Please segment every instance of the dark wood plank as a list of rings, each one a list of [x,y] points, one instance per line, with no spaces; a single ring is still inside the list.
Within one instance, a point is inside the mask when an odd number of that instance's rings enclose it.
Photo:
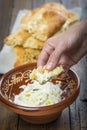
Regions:
[[[47,124],[47,129],[45,130],[70,130],[70,126],[69,115],[69,108],[66,108],[62,113],[60,117],[55,121],[53,123]]]
[[[87,101],[85,102],[86,101],[82,102],[84,101],[79,101],[79,106],[80,118],[81,130],[87,130]]]
[[[46,129],[45,125],[37,125],[28,123],[24,121],[20,118],[18,130],[25,130],[26,127],[26,130],[46,130]]]
[[[33,0],[33,8],[35,8],[41,6],[43,4],[45,4],[45,0],[38,0],[38,2],[35,0]]]
[[[15,0],[14,2],[14,6],[12,14],[11,22],[10,27],[10,31],[11,31],[17,16],[19,11],[21,10],[28,9],[26,10],[31,10],[33,6],[32,0],[24,0],[26,1],[22,0],[21,1],[20,3],[19,0]]]
[[[59,3],[57,2],[61,3],[61,0],[45,0],[46,4],[48,2],[56,2]]]
[[[80,6],[82,9],[82,19],[87,18],[87,0],[79,0],[80,2]]]
[[[18,115],[6,109],[5,107],[0,104],[0,130],[17,130],[18,119]]]
[[[66,8],[70,9],[76,7],[78,7],[80,3],[80,1],[78,0],[61,0],[62,4],[65,5]]]
[[[81,128],[80,123],[79,109],[78,103],[79,99],[77,99],[70,107],[70,126],[71,130],[80,130],[80,126]]]
[[[13,3],[12,0],[0,0],[0,51],[2,49],[3,45],[3,41],[4,37],[8,34],[9,30],[10,20],[11,20],[12,8],[13,5],[11,4]]]

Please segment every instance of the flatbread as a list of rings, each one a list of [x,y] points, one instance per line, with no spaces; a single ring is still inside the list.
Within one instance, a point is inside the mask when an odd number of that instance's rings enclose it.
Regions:
[[[30,79],[36,80],[37,81],[41,84],[45,83],[50,80],[58,76],[63,72],[64,72],[64,70],[62,66],[58,66],[52,70],[47,70],[44,65],[44,67],[39,66],[38,68],[32,70],[32,72],[30,74]]]
[[[65,22],[66,21],[65,17],[60,14],[55,10],[49,8],[47,9],[43,8],[36,13],[32,17],[27,24],[27,26],[29,33],[31,33],[33,37],[34,37],[42,41],[45,41],[55,33],[59,30],[60,30],[60,29]]]
[[[31,48],[38,49],[42,49],[44,44],[44,42],[39,40],[35,38],[30,34],[29,33],[29,32],[23,29],[20,29],[15,32],[11,34],[4,39],[4,43],[10,46],[21,46],[25,48],[30,47]]]
[[[29,47],[35,49],[42,49],[44,45],[44,42],[33,37],[34,36],[29,36],[31,37],[28,37],[26,41],[24,42],[23,47],[25,48]]]
[[[9,35],[4,39],[4,43],[11,46],[21,45],[22,46],[26,40],[30,35],[28,32],[28,31],[22,29],[18,29],[16,32],[12,33]]]
[[[49,37],[56,35],[63,32],[73,24],[77,21],[78,21],[79,18],[77,14],[69,11],[69,10],[65,8],[62,4],[53,2],[48,2],[50,3],[47,3],[26,13],[22,18],[18,30],[13,33],[9,34],[4,40],[4,43],[10,46],[12,46],[14,47],[14,51],[16,55],[16,58],[14,62],[14,67],[28,63],[35,62],[36,62],[38,57],[40,53],[42,48],[43,48],[45,41],[48,40]]]
[[[38,50],[29,48],[24,48],[19,46],[15,46],[14,49],[15,55],[16,53],[16,58],[14,63],[14,67],[16,67],[24,64],[36,62],[41,51],[42,50]]]

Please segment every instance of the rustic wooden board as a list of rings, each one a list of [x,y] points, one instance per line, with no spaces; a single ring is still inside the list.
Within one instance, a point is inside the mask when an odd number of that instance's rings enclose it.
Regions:
[[[79,6],[80,2],[80,0],[61,0],[62,4],[63,4],[68,8],[70,9],[75,7],[78,6]]]
[[[19,123],[18,130],[25,130],[26,127],[26,130],[46,130],[46,126],[44,125],[39,125],[31,124],[26,122],[21,119],[20,118]]]
[[[70,130],[70,126],[69,115],[69,108],[66,108],[62,113],[62,114],[56,121],[52,123],[47,125],[47,130]]]
[[[0,130],[16,130],[18,122],[18,115],[8,110],[3,106],[0,104]]]
[[[19,0],[14,0],[14,4],[13,2],[14,7],[12,13],[11,21],[10,30],[10,32],[14,24],[16,18],[19,11],[25,9],[31,10],[33,5],[33,1],[31,0],[24,0],[26,1],[22,0],[21,1],[20,3]]]
[[[79,101],[79,108],[80,118],[81,130],[87,130],[87,101],[85,102],[86,101],[82,102],[84,101]]]
[[[45,4],[45,1],[43,0],[38,0],[38,2],[35,0],[33,0],[33,8],[35,8],[42,5],[43,4]]]
[[[5,0],[7,1],[3,0],[0,0],[0,51],[3,46],[3,38],[8,34],[11,17],[12,9],[12,3],[14,3],[10,0]]]
[[[79,109],[78,103],[79,99],[77,100],[71,105],[69,111],[70,109],[70,124],[71,130],[80,130],[80,122]]]

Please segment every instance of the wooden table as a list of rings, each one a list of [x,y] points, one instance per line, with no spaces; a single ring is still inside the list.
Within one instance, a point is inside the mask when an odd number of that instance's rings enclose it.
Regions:
[[[81,87],[79,96],[77,100],[69,107],[64,110],[60,118],[59,119],[49,124],[43,125],[35,125],[27,123],[20,118],[20,116],[8,110],[0,104],[0,130],[87,130],[87,56],[84,56],[78,64],[74,66],[74,68],[78,74],[80,78],[81,82]],[[86,17],[87,17],[87,0],[0,0],[0,49],[2,49],[3,45],[3,39],[11,30],[14,23],[16,17],[19,11],[20,10],[25,9],[29,9],[29,10],[38,6],[44,3],[52,1],[59,2],[63,4],[68,8],[72,8],[78,6],[80,6],[82,9],[82,19]]]

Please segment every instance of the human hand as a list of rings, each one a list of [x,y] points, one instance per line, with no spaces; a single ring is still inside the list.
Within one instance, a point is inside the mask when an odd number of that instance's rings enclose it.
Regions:
[[[65,32],[59,35],[57,35],[48,39],[46,42],[44,47],[39,57],[37,64],[38,66],[42,66],[46,65],[46,68],[51,70],[52,69],[56,67],[57,65],[61,64],[65,69],[69,69],[72,65],[76,64],[80,59],[87,51],[87,39],[86,37],[87,33],[87,29],[85,28],[87,25],[87,21],[85,22],[82,21],[82,22],[76,24],[71,27]]]

